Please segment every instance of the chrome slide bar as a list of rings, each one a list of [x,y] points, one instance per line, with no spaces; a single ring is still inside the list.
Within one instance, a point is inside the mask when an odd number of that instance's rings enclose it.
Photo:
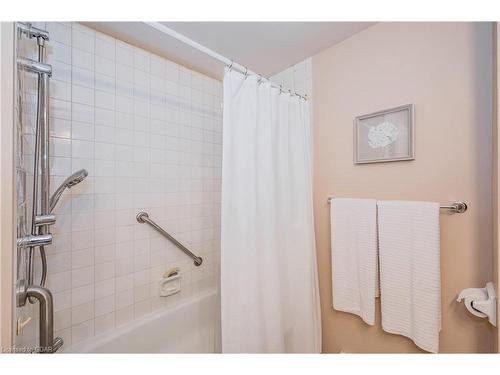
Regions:
[[[17,59],[17,67],[36,74],[38,79],[34,162],[33,171],[33,181],[31,233],[17,239],[18,251],[27,251],[26,279],[17,279],[16,301],[18,307],[24,306],[28,300],[30,303],[39,302],[39,345],[34,351],[41,353],[55,353],[63,344],[63,340],[59,338],[54,339],[54,320],[53,299],[51,291],[44,287],[47,273],[47,266],[45,250],[45,246],[52,243],[52,235],[49,230],[49,226],[55,223],[56,219],[51,213],[50,206],[50,164],[49,99],[49,80],[52,73],[52,66],[45,63],[45,43],[49,37],[48,32],[34,27],[30,24],[17,23],[17,28],[20,34],[32,39],[36,39],[38,50],[38,61],[21,57]],[[36,285],[34,280],[35,272],[34,252],[37,247],[40,252],[42,267],[40,284]]]
[[[202,258],[197,256],[188,249],[153,221],[151,220],[146,212],[139,212],[136,216],[136,220],[140,223],[147,223],[153,227],[156,230],[170,241],[175,245],[187,255],[193,259],[195,266],[200,266],[202,263]]]
[[[468,207],[466,202],[461,201],[457,201],[450,204],[442,204],[440,205],[440,209],[444,209],[452,211],[452,213],[463,213],[467,211]],[[329,197],[327,201],[328,201],[329,204],[335,198],[333,197]]]

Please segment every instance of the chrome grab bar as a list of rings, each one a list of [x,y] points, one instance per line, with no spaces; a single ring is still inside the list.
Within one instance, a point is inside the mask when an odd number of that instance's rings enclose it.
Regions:
[[[139,212],[136,216],[136,220],[140,223],[147,223],[153,227],[156,230],[170,241],[175,245],[187,255],[193,259],[195,266],[200,266],[202,263],[202,258],[197,256],[188,249],[153,221],[151,220],[146,212]]]

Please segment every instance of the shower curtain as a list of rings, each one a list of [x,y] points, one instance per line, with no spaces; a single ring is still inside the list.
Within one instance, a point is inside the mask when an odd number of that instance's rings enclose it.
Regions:
[[[221,227],[221,305],[222,351],[228,353],[319,353],[321,346],[320,310],[316,261],[312,201],[311,140],[309,105],[305,100],[271,87],[269,82],[259,83],[258,77],[245,75],[226,69],[224,81],[222,196]]]

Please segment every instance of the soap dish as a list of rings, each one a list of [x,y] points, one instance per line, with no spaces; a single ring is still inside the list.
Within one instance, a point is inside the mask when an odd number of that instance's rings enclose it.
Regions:
[[[165,272],[163,278],[159,282],[159,289],[161,297],[166,297],[174,294],[180,292],[181,288],[180,283],[180,270],[177,268]]]

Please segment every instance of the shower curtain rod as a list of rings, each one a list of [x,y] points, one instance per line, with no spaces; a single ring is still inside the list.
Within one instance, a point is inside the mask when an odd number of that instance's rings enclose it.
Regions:
[[[192,47],[223,63],[230,68],[238,71],[246,75],[257,75],[263,80],[271,82],[271,86],[279,89],[283,93],[289,92],[290,94],[295,95],[307,101],[307,95],[304,96],[290,90],[283,90],[282,85],[277,85],[272,83],[269,78],[263,76],[250,70],[246,67],[208,48],[197,42],[174,30],[158,22],[143,22],[147,25],[178,40],[179,41]]]

